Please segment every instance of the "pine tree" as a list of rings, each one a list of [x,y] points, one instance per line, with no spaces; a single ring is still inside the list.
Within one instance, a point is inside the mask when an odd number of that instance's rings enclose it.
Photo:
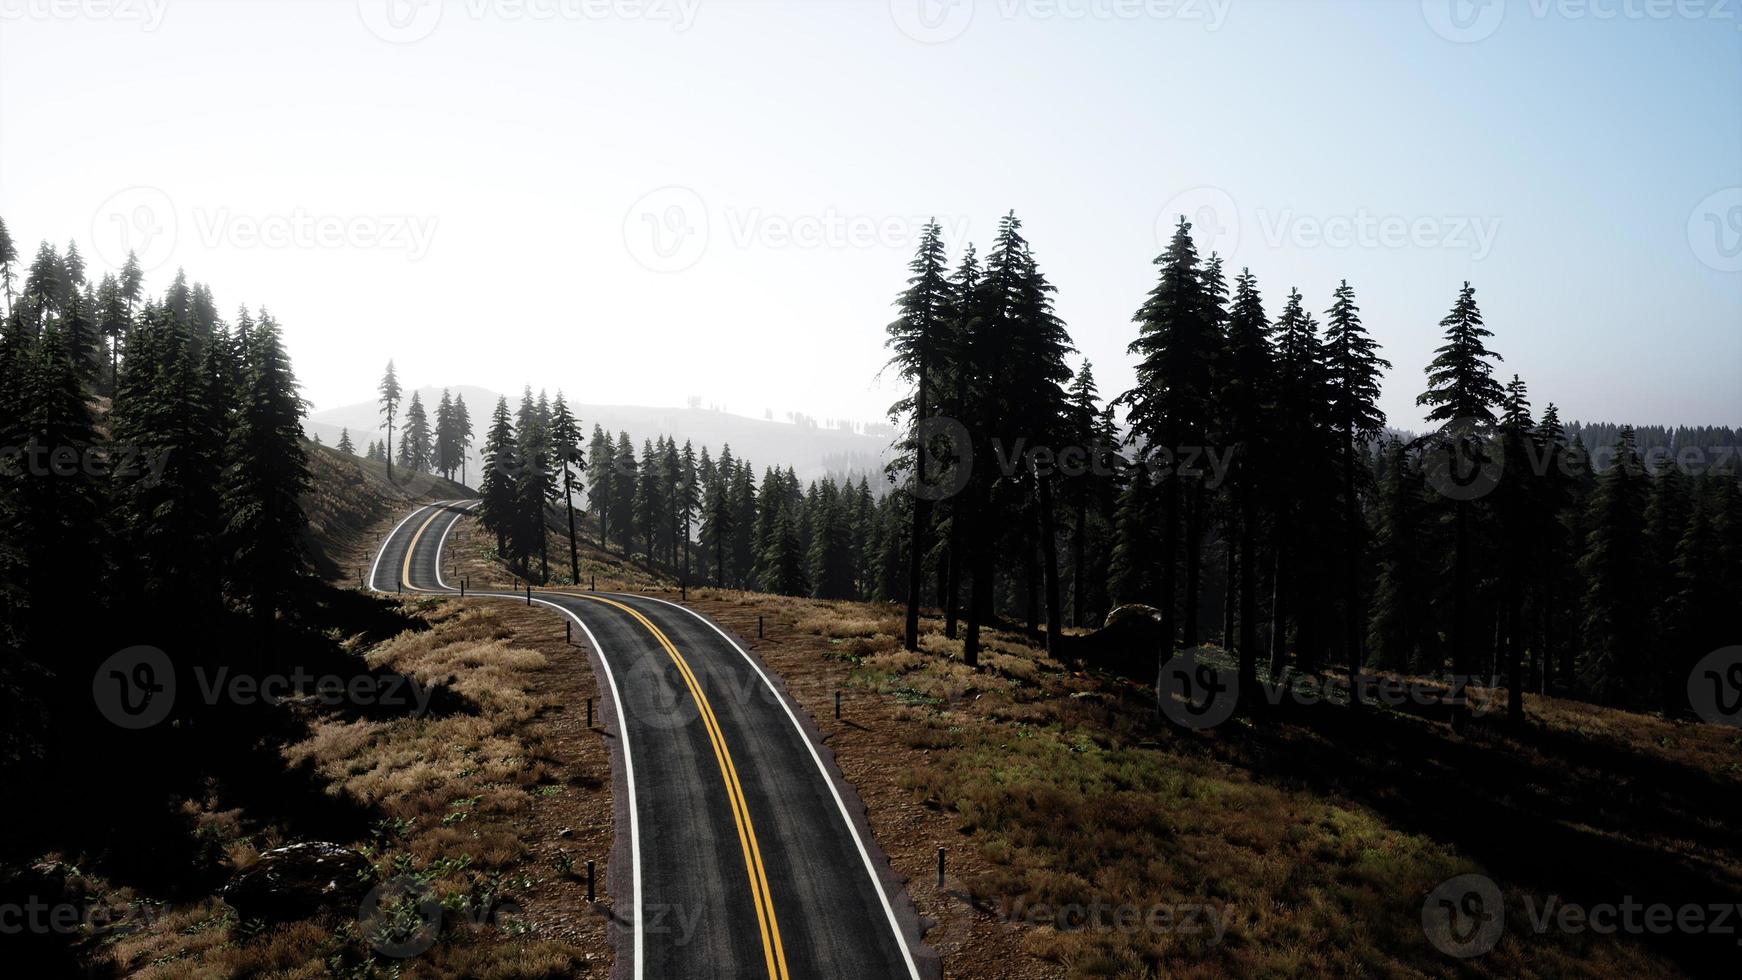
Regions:
[[[599,525],[601,550],[608,547],[608,533],[611,525],[612,507],[612,495],[616,480],[615,445],[599,424],[595,424],[589,444],[587,455],[592,462],[589,502]]]
[[[1328,312],[1323,352],[1331,400],[1327,410],[1338,433],[1338,448],[1341,459],[1344,531],[1343,552],[1343,581],[1346,649],[1352,703],[1359,704],[1359,678],[1364,662],[1362,643],[1367,620],[1360,588],[1364,577],[1367,528],[1361,500],[1367,447],[1383,429],[1386,414],[1377,407],[1381,374],[1392,365],[1377,354],[1378,346],[1365,331],[1351,286],[1344,279],[1334,293],[1334,302]]]
[[[505,558],[509,557],[509,533],[517,525],[516,502],[517,442],[506,397],[498,399],[483,447],[484,470],[481,487],[480,519],[484,527],[496,535],[497,553]]]
[[[11,266],[19,260],[15,243],[7,229],[3,218],[0,218],[0,290],[4,291],[7,315],[10,316],[14,308],[14,273]]]
[[[799,596],[810,595],[811,589],[806,573],[806,557],[801,547],[794,525],[791,509],[787,507],[777,507],[767,549],[762,556],[761,563],[766,570],[764,586],[767,591],[780,595]]]
[[[433,468],[445,478],[452,480],[460,465],[460,454],[458,434],[455,429],[455,416],[453,403],[449,390],[444,388],[434,414]]]
[[[915,430],[933,414],[934,373],[943,373],[952,302],[941,228],[934,220],[925,224],[915,256],[909,263],[910,279],[896,303],[901,315],[888,328],[888,345],[893,352],[890,363],[914,391],[890,408],[892,418],[908,416]],[[929,448],[910,439],[904,450],[912,459],[915,494],[904,641],[907,650],[917,650],[926,535],[930,525],[931,503],[926,466]]]
[[[1649,481],[1634,447],[1632,428],[1621,428],[1614,463],[1601,476],[1589,507],[1589,529],[1580,568],[1586,579],[1583,632],[1596,692],[1607,702],[1633,706],[1643,705],[1655,673],[1649,659],[1648,628],[1641,599],[1649,585],[1644,570],[1647,558],[1644,518]]]
[[[402,395],[402,390],[398,380],[393,362],[389,360],[385,373],[378,387],[382,415],[385,419],[385,427],[387,434],[384,449],[387,471],[387,479],[390,485],[393,481],[392,464],[392,437],[397,412]]]
[[[571,573],[571,582],[579,584],[578,544],[575,521],[574,496],[583,487],[577,473],[585,464],[580,445],[579,421],[571,414],[560,389],[553,407],[550,440],[553,462],[558,468],[561,492],[567,518]]]
[[[225,553],[235,591],[246,601],[257,621],[266,627],[287,606],[298,580],[309,569],[303,545],[307,522],[299,499],[312,482],[301,442],[304,405],[296,391],[296,382],[282,345],[279,325],[264,309],[244,342],[245,383],[238,400],[234,425],[226,449],[226,479],[223,495]]]
[[[1320,661],[1322,637],[1319,627],[1325,600],[1322,578],[1311,572],[1312,562],[1324,547],[1322,527],[1311,516],[1334,511],[1325,486],[1326,459],[1335,457],[1327,422],[1328,380],[1318,326],[1298,289],[1293,289],[1274,325],[1275,349],[1274,416],[1269,429],[1274,450],[1268,457],[1269,473],[1287,474],[1287,480],[1273,482],[1271,501],[1274,570],[1272,578],[1270,671],[1273,678],[1279,676],[1285,664],[1293,621],[1296,658],[1302,669],[1315,669]]]
[[[136,329],[110,417],[116,441],[146,460],[162,459],[162,473],[155,475],[141,465],[111,478],[111,525],[116,539],[117,581],[124,593],[129,615],[159,616],[169,610],[195,624],[218,608],[221,596],[220,485],[236,475],[224,473],[233,419],[232,405],[239,409],[242,397],[240,364],[195,364],[185,326],[153,313]],[[239,356],[227,343],[222,353],[226,359]]]
[[[681,534],[683,551],[681,568],[683,578],[686,582],[692,574],[691,542],[693,526],[701,505],[701,490],[697,457],[691,444],[687,439],[680,454],[681,480],[677,500],[682,528]]]
[[[721,455],[714,469],[714,478],[706,483],[703,496],[703,541],[713,551],[713,570],[715,581],[723,587],[728,587],[728,551],[735,528],[731,493],[734,465],[729,445],[722,447]]]
[[[1523,607],[1535,560],[1536,528],[1544,518],[1538,511],[1539,488],[1532,464],[1539,451],[1536,444],[1536,424],[1531,417],[1527,387],[1516,374],[1505,388],[1499,430],[1502,471],[1493,500],[1504,540],[1502,546],[1500,603],[1503,609],[1500,638],[1508,677],[1509,721],[1516,726],[1525,723],[1523,700],[1524,681],[1523,670]]]
[[[530,575],[530,560],[535,552],[540,560],[540,582],[548,582],[548,536],[546,532],[545,507],[555,499],[557,484],[547,428],[548,402],[542,407],[533,399],[529,385],[524,392],[516,418],[518,467],[515,473],[514,494],[515,519],[510,535],[510,544],[523,569]]]
[[[421,473],[429,470],[433,454],[431,432],[427,415],[418,393],[414,391],[407,407],[399,460],[409,473]]]
[[[461,474],[460,482],[467,485],[467,463],[470,449],[474,442],[474,428],[463,395],[456,395],[453,412],[453,428],[456,454]]]
[[[1227,319],[1224,350],[1218,361],[1218,400],[1221,406],[1219,442],[1231,452],[1231,474],[1237,557],[1237,581],[1228,584],[1237,594],[1239,690],[1249,698],[1257,693],[1257,539],[1259,532],[1259,509],[1267,450],[1265,438],[1274,401],[1275,374],[1270,325],[1254,275],[1244,268],[1235,280],[1235,288]]]
[[[53,456],[69,451],[81,462],[98,449],[99,439],[71,353],[58,329],[51,322],[30,344],[15,351],[22,371],[13,405],[19,412],[7,419],[14,442],[26,453],[24,465],[3,467],[7,526],[0,527],[0,537],[17,550],[7,557],[19,573],[18,606],[7,611],[26,641],[38,645],[57,641],[69,623],[80,622],[97,602],[91,586],[101,565],[98,534],[103,503],[101,489],[81,464],[68,468]],[[54,478],[30,469],[45,466]]]
[[[1385,669],[1408,673],[1420,669],[1428,616],[1423,604],[1429,573],[1421,560],[1424,553],[1422,501],[1425,488],[1420,473],[1403,441],[1393,436],[1382,452],[1382,477],[1379,481],[1374,555],[1377,565],[1377,577],[1368,622],[1367,643]]]
[[[1443,453],[1448,470],[1479,455],[1482,430],[1495,424],[1494,408],[1504,397],[1499,384],[1492,376],[1492,361],[1501,359],[1484,345],[1491,332],[1486,329],[1471,285],[1466,281],[1452,310],[1440,323],[1446,339],[1427,369],[1428,389],[1417,398],[1418,405],[1429,407],[1428,422],[1441,425],[1430,441],[1431,451]],[[1461,728],[1464,722],[1463,686],[1473,670],[1471,643],[1475,625],[1470,593],[1470,576],[1474,548],[1470,538],[1471,500],[1460,499],[1453,502],[1453,594],[1449,634],[1455,673],[1453,725]]]
[[[342,428],[341,438],[336,447],[338,451],[347,455],[355,456],[355,448],[349,435],[348,428]]]
[[[613,492],[611,500],[612,510],[610,524],[616,530],[620,548],[626,558],[635,554],[634,541],[636,530],[636,492],[639,482],[640,469],[631,440],[627,432],[619,431],[613,456],[615,467]]]
[[[34,334],[39,334],[57,311],[64,289],[61,280],[63,268],[60,258],[49,243],[45,241],[40,244],[37,253],[26,275],[22,296],[26,321]]]
[[[1176,453],[1205,446],[1213,388],[1214,357],[1219,344],[1210,296],[1206,291],[1189,221],[1181,217],[1167,249],[1153,261],[1160,270],[1156,284],[1132,319],[1138,326],[1138,336],[1127,349],[1138,358],[1136,386],[1119,399],[1130,408],[1128,421],[1134,438],[1140,441],[1143,458],[1161,463],[1158,572],[1155,578],[1156,604],[1161,610],[1163,645],[1159,658],[1166,662],[1179,635],[1175,586],[1175,565],[1180,535],[1180,497],[1183,474],[1176,470]],[[1196,594],[1185,596],[1186,646],[1196,645]],[[1186,534],[1187,562],[1195,565],[1201,542],[1195,534]],[[1188,487],[1188,509],[1196,506],[1197,486]]]

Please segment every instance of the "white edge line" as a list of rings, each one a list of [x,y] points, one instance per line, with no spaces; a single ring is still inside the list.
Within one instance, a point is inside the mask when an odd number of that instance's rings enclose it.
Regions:
[[[619,592],[622,597],[648,599],[684,611],[712,629],[737,650],[757,673],[782,706],[808,750],[833,798],[870,876],[913,980],[921,979],[897,917],[885,892],[880,876],[871,861],[870,856],[835,784],[812,741],[797,718],[788,698],[784,697],[755,659],[716,623],[692,609],[657,597]]]
[[[396,525],[383,539],[371,567],[369,578],[369,590],[374,591],[383,591],[375,587],[375,581],[378,567],[388,545],[405,524],[430,507],[437,506],[439,502],[422,505],[416,508]]]
[[[641,913],[642,889],[642,869],[636,784],[623,701],[615,677],[604,649],[586,623],[573,611],[554,602],[533,596],[532,601],[552,608],[572,619],[580,628],[599,655],[600,662],[604,669],[618,719],[618,731],[624,759],[630,828],[633,901],[633,975],[636,980],[643,980],[645,964],[643,918]],[[450,589],[441,575],[441,554],[450,533],[460,518],[483,501],[478,500],[462,508],[445,530],[437,545],[437,582],[444,589]],[[518,595],[486,592],[468,594],[470,596],[520,600]]]
[[[441,556],[449,536],[461,517],[473,508],[479,506],[483,502],[480,498],[459,509],[455,516],[446,527],[437,543],[436,554],[436,579],[439,587],[452,591],[452,587],[447,584],[442,574]]]

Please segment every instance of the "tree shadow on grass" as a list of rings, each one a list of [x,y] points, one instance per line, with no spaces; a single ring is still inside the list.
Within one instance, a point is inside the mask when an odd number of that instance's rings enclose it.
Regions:
[[[1738,856],[1742,833],[1724,822],[1742,810],[1742,784],[1569,732],[1533,729],[1517,737],[1499,728],[1504,719],[1477,719],[1463,738],[1446,727],[1377,706],[1356,710],[1330,703],[1306,705],[1284,701],[1250,725],[1224,725],[1213,733],[1179,740],[1252,773],[1263,782],[1349,798],[1381,815],[1396,828],[1429,836],[1480,863],[1512,890],[1535,898],[1538,908],[1552,896],[1588,907],[1632,902],[1673,908],[1742,903],[1742,880],[1727,868]],[[1693,975],[1734,976],[1737,951],[1735,934],[1645,933],[1637,937]],[[1508,935],[1520,942],[1545,941],[1526,928],[1524,910],[1511,900]],[[1699,856],[1668,846],[1679,841],[1699,841]],[[1398,912],[1418,916],[1419,907]]]

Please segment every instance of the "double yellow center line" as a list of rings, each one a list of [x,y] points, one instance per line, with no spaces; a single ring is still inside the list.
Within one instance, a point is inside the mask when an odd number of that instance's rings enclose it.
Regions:
[[[407,547],[404,558],[400,582],[404,587],[419,591],[423,591],[412,585],[411,578],[412,560],[419,542],[424,533],[435,520],[448,511],[446,506],[438,506],[426,521],[418,528]]]
[[[693,670],[665,633],[639,611],[625,604],[595,595],[577,596],[610,606],[629,614],[651,633],[676,665],[698,705],[726,787],[743,852],[759,924],[768,972],[770,980],[790,980],[780,931],[759,845],[741,782],[718,720]]]

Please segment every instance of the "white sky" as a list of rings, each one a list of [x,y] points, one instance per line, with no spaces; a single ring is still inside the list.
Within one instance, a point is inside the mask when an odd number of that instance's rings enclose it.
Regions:
[[[160,292],[178,266],[213,286],[223,307],[266,304],[284,324],[305,393],[319,408],[367,399],[389,356],[407,383],[563,388],[581,402],[675,405],[692,393],[740,412],[879,419],[893,392],[873,386],[886,324],[920,220],[938,215],[956,253],[966,236],[985,246],[1000,213],[1015,207],[1059,293],[1059,308],[1111,396],[1130,382],[1130,316],[1151,284],[1158,217],[1181,208],[1220,215],[1217,245],[1257,273],[1273,314],[1294,284],[1322,311],[1338,278],[1349,277],[1394,369],[1383,400],[1394,424],[1409,427],[1440,317],[1471,278],[1507,363],[1570,419],[1742,424],[1742,33],[1734,20],[1585,17],[1533,0],[1455,40],[1420,2],[1197,0],[1162,17],[1129,0],[698,0],[525,0],[0,0],[0,209],[27,260],[40,239],[77,239],[94,269],[117,264],[129,243],[155,266],[147,285]],[[1416,241],[1337,237],[1364,219],[1395,219]],[[329,236],[295,228],[317,217],[340,223]]]

